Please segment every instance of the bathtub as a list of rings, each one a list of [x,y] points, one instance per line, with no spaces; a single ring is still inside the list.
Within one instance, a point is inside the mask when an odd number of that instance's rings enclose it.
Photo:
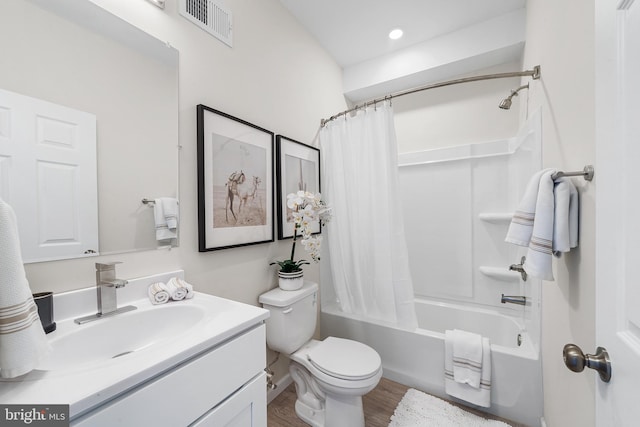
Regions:
[[[444,332],[448,329],[461,329],[483,335],[490,339],[492,356],[492,384],[491,407],[478,409],[531,426],[539,426],[543,411],[542,377],[539,347],[517,320],[495,311],[421,299],[416,299],[416,311],[419,327],[412,332],[383,322],[362,321],[359,317],[342,313],[337,306],[323,303],[321,317],[321,333],[323,337],[332,336],[353,339],[364,343],[376,349],[383,361],[384,377],[411,387],[451,400],[457,400],[444,393]]]

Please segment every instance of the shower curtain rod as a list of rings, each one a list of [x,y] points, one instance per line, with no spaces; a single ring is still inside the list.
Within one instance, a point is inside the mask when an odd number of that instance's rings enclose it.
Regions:
[[[451,80],[428,85],[408,90],[387,95],[384,97],[371,100],[355,106],[352,108],[336,114],[327,119],[321,119],[321,127],[323,127],[329,122],[354,111],[388,100],[398,97],[436,88],[457,84],[485,80],[518,77],[524,77],[528,76],[534,79],[540,79],[540,66],[538,65],[531,70],[527,70],[518,72],[509,72],[475,76]]]

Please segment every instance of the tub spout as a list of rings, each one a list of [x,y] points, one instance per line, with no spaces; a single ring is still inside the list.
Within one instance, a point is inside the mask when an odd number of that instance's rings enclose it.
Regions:
[[[501,302],[502,303],[509,303],[521,305],[526,305],[526,296],[506,296],[502,293]]]

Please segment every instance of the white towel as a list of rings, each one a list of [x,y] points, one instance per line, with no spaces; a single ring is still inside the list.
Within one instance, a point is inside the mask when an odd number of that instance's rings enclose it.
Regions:
[[[539,190],[539,186],[542,175],[550,171],[556,171],[552,169],[545,169],[534,174],[528,183],[523,196],[514,214],[506,236],[505,241],[511,243],[522,246],[528,246],[532,236]]]
[[[554,169],[544,172],[540,180],[535,217],[531,239],[523,268],[529,275],[550,281],[554,280],[552,266],[553,237],[555,200],[554,195],[554,183],[552,176],[555,171]]]
[[[577,190],[569,178],[564,177],[556,180],[554,190],[555,201],[554,222],[553,245],[553,251],[556,256],[560,256],[562,252],[568,252],[572,248],[577,247],[578,242],[579,199]]]
[[[38,314],[26,276],[22,260],[16,218],[13,209],[0,198],[0,259],[2,263],[0,270],[0,378],[13,378],[27,373],[34,369],[51,350],[41,323]]]
[[[170,295],[166,285],[162,282],[157,282],[150,285],[148,289],[148,296],[153,305],[163,304],[169,301]]]
[[[450,395],[478,406],[487,407],[491,407],[491,357],[490,342],[488,338],[482,338],[482,365],[480,387],[475,388],[467,384],[460,383],[455,381],[453,375],[453,341],[445,338],[445,392]]]
[[[477,334],[457,329],[452,331],[448,329],[445,333],[445,339],[451,341],[453,345],[452,350],[453,374],[453,378],[456,382],[469,385],[474,388],[480,388],[482,364],[482,337]]]
[[[557,171],[553,169],[546,169],[535,174],[530,181],[523,197],[512,219],[505,241],[523,246],[529,246],[523,268],[529,275],[546,280],[554,280],[552,266],[552,255],[560,256],[561,252],[566,252],[578,245],[578,226],[579,208],[578,193],[571,181],[566,178],[561,178],[554,182],[551,176]],[[535,205],[531,204],[535,197]]]
[[[156,239],[160,241],[170,239],[177,238],[178,214],[178,201],[174,198],[158,198],[154,200],[154,216],[156,235]]]
[[[194,294],[194,290],[192,285],[182,279],[175,277],[170,279],[168,283],[170,283],[178,288],[182,288],[182,289],[186,290],[186,294],[185,299],[189,299],[193,298]]]
[[[169,293],[171,299],[175,301],[179,301],[185,299],[188,293],[188,289],[181,283],[180,284],[179,279],[174,277],[167,282],[166,286]]]

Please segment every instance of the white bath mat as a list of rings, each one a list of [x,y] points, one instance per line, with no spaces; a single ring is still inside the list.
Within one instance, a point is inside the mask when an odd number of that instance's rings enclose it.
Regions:
[[[509,427],[509,425],[503,422],[495,420],[488,420],[463,410],[443,400],[414,389],[409,389],[397,406],[391,418],[390,427],[452,427],[456,426],[463,427]]]

